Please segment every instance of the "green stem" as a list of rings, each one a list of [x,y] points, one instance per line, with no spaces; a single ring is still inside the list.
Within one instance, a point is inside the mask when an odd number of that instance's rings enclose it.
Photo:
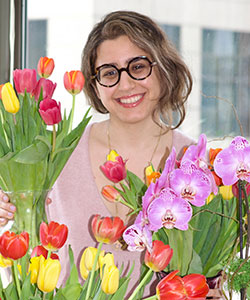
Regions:
[[[43,293],[43,300],[47,299],[44,297],[46,297],[46,293]]]
[[[3,124],[4,122],[2,111],[0,109],[0,117],[2,125],[2,129],[3,131],[5,140],[8,147],[10,148],[10,146],[9,142],[8,137]]]
[[[17,260],[13,260],[13,273],[16,285],[18,295],[19,299],[21,295],[21,291],[20,282],[18,276]]]
[[[91,299],[88,297],[90,297],[92,282],[93,284],[94,275],[98,259],[99,255],[100,254],[103,243],[104,242],[100,242],[98,246],[97,251],[93,265],[92,269],[90,273],[90,279],[88,284],[87,291],[85,299],[87,300]]]
[[[47,260],[48,259],[51,257],[51,250],[48,250]]]
[[[145,300],[151,300],[158,299],[157,295],[156,295],[142,299]]]
[[[130,300],[134,299],[136,295],[139,291],[144,285],[147,280],[153,271],[154,270],[150,269],[148,271],[143,278],[132,294],[129,298],[128,300]]]
[[[73,119],[75,107],[75,99],[76,95],[73,95],[72,106],[71,114],[70,119],[69,128],[68,133],[70,133],[72,129]]]
[[[119,199],[118,202],[119,202],[126,206],[130,208],[134,211],[136,209],[134,207],[122,199]]]
[[[56,142],[56,127],[54,123],[53,125],[53,133],[52,148],[52,154],[55,150]]]

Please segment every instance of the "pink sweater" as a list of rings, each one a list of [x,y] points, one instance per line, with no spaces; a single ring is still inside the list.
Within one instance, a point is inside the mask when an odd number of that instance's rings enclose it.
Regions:
[[[91,167],[89,153],[89,136],[91,124],[86,129],[77,147],[70,158],[56,182],[50,195],[52,202],[48,207],[48,219],[68,225],[69,233],[67,243],[59,252],[60,260],[62,265],[62,269],[59,281],[59,285],[66,280],[69,273],[68,246],[70,244],[73,250],[76,265],[79,266],[81,255],[84,249],[89,246],[96,247],[96,240],[91,236],[90,223],[90,219],[93,215],[98,214],[102,216],[110,216],[109,212],[101,199],[101,195],[95,183]],[[138,284],[141,262],[143,261],[144,253],[124,251],[118,249],[111,245],[104,245],[102,249],[113,252],[118,268],[124,263],[125,266],[124,270],[135,262],[135,266],[129,288],[130,290]],[[191,138],[184,135],[176,129],[173,133],[173,144],[178,154],[184,146],[187,146],[194,142]],[[155,287],[150,293],[148,287],[145,296],[155,294]]]

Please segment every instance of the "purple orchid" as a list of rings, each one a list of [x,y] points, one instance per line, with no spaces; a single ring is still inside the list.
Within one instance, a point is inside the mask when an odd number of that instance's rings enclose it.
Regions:
[[[221,177],[224,185],[232,185],[240,179],[245,181],[250,182],[250,144],[244,137],[238,136],[234,138],[229,146],[218,153],[214,162],[214,169],[217,175]]]
[[[189,160],[187,160],[181,163],[181,169],[177,169],[172,172],[169,179],[170,184],[170,188],[171,188],[175,191],[177,195],[190,202],[191,204],[199,207],[204,205],[207,197],[211,194],[211,186],[210,181],[208,177],[201,169],[197,169],[193,162]]]
[[[149,223],[149,228],[154,231],[158,231],[160,228],[164,227],[168,229],[176,228],[182,230],[188,230],[188,223],[192,216],[192,209],[189,203],[180,197],[177,196],[174,191],[169,188],[165,188],[160,194],[159,197],[155,199],[149,206],[147,212]]]
[[[140,226],[137,222],[126,229],[123,234],[123,238],[126,243],[127,243],[129,252],[130,251],[138,251],[140,252],[146,249],[151,252],[152,246],[152,234],[150,230],[145,226],[144,227]]]

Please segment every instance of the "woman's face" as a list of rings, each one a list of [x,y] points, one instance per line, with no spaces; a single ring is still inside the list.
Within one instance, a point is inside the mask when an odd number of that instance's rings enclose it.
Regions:
[[[121,72],[120,80],[114,87],[107,87],[101,86],[96,80],[96,91],[103,104],[110,113],[110,118],[118,120],[127,123],[136,123],[148,119],[152,119],[152,112],[158,102],[160,93],[160,83],[157,74],[157,66],[154,66],[150,76],[142,80],[133,80],[125,71]],[[140,56],[146,56],[151,61],[153,60],[147,53],[139,48],[129,40],[131,39],[124,35],[112,40],[106,40],[98,47],[97,51],[96,68],[104,64],[114,64],[118,69],[127,67],[129,61],[134,58]]]

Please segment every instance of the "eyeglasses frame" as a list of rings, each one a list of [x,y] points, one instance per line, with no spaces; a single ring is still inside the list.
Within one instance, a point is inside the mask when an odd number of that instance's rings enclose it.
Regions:
[[[127,74],[134,80],[139,80],[137,81],[143,80],[150,76],[152,72],[152,68],[158,63],[156,62],[152,62],[145,56],[138,56],[133,58],[132,58],[128,63],[127,67],[117,68],[115,65],[111,64],[104,64],[96,68],[96,74],[91,76],[91,79],[93,79],[97,80],[100,85],[106,87],[112,87],[119,83],[121,75],[121,72],[126,71]],[[139,78],[139,79],[132,76],[129,71],[129,67],[132,62],[139,59],[143,59],[148,61],[150,65],[151,68],[149,74],[146,76],[142,78]],[[100,82],[98,77],[99,73],[98,71],[103,67],[104,67],[107,66],[113,67],[117,70],[118,74],[118,78],[117,82],[111,85],[107,85],[103,84]]]

